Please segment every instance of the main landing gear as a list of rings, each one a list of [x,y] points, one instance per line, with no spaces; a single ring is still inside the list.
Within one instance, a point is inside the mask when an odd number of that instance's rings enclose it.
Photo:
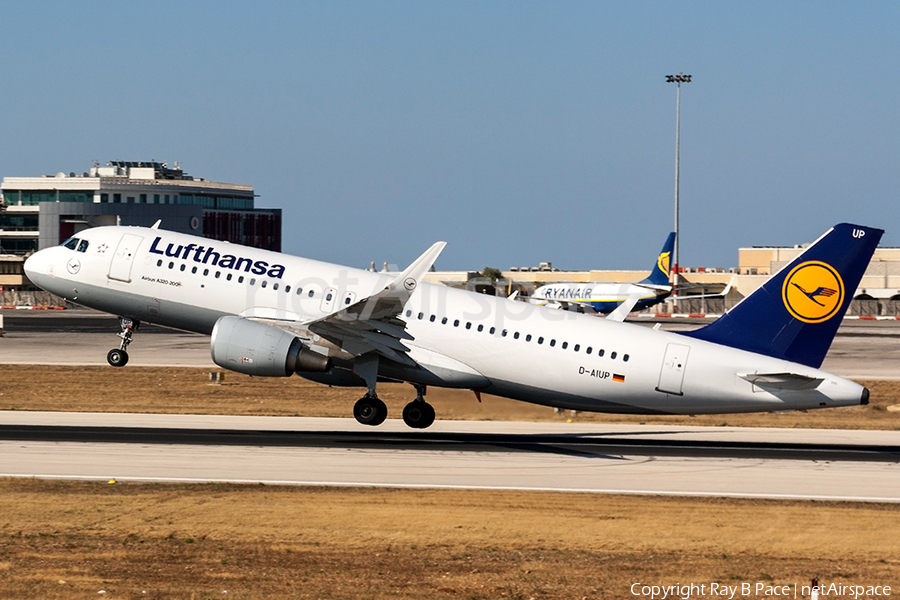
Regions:
[[[128,346],[133,340],[133,333],[139,329],[140,322],[126,317],[119,317],[119,323],[122,331],[117,335],[122,339],[119,348],[110,350],[107,355],[107,360],[110,365],[114,367],[122,367],[126,365],[128,361],[128,354],[126,350]]]
[[[414,384],[417,391],[417,397],[405,406],[402,413],[403,420],[410,428],[424,429],[432,425],[436,417],[434,407],[426,402],[424,398],[426,387],[421,385]],[[388,411],[385,403],[373,394],[367,394],[354,404],[353,414],[358,422],[365,425],[376,426],[382,424],[387,417]]]
[[[370,354],[359,357],[354,363],[353,372],[365,381],[368,390],[365,396],[358,400],[354,406],[353,413],[358,422],[365,425],[376,426],[384,422],[388,412],[385,403],[378,398],[375,391],[377,382],[378,362],[378,355]],[[435,419],[435,412],[433,407],[425,401],[426,385],[413,384],[417,392],[416,398],[404,407],[402,415],[405,423],[412,428],[423,429],[432,425]]]
[[[435,411],[432,405],[428,404],[424,397],[426,392],[426,386],[423,385],[413,384],[417,392],[417,397],[405,406],[402,413],[403,420],[410,428],[424,429],[432,425],[435,419]]]

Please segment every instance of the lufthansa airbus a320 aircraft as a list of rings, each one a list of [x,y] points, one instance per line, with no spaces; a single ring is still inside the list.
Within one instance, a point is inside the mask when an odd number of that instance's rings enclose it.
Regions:
[[[870,393],[858,383],[818,370],[883,231],[851,224],[837,224],[767,282],[721,318],[695,332],[677,333],[424,283],[423,278],[445,245],[437,242],[397,277],[162,230],[155,227],[99,227],[82,231],[61,245],[36,252],[24,264],[29,279],[44,289],[79,304],[120,316],[121,343],[107,354],[110,365],[121,367],[128,361],[127,349],[141,321],[211,335],[211,359],[221,367],[250,375],[286,377],[295,373],[320,383],[368,388],[352,411],[360,424],[379,425],[388,415],[375,390],[379,381],[406,381],[415,387],[417,395],[402,411],[405,423],[419,429],[432,425],[436,412],[425,400],[426,386],[461,388],[549,406],[586,411],[643,414],[693,414],[798,410],[866,404]]]

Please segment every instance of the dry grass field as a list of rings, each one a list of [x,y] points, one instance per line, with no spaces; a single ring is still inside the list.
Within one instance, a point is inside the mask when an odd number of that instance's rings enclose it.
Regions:
[[[900,592],[900,506],[838,503],[644,497],[525,492],[300,488],[224,485],[111,484],[0,479],[0,598],[47,599],[96,598],[419,598],[510,599],[631,598],[630,585],[721,584],[807,585],[814,575],[823,583],[890,586]],[[347,417],[361,390],[329,388],[297,379],[261,379],[227,373],[222,384],[209,383],[208,370],[183,368],[0,366],[0,410],[25,410],[331,416]],[[440,418],[455,419],[680,423],[712,425],[900,429],[900,384],[864,381],[873,390],[870,406],[800,413],[681,418],[555,413],[550,409],[486,396],[480,405],[471,392],[431,390],[428,396]],[[412,396],[411,386],[386,385],[379,388],[394,417]]]
[[[255,378],[231,372],[225,373],[223,384],[210,383],[208,370],[193,368],[130,367],[115,369],[107,367],[20,365],[0,365],[0,410],[118,412],[341,417],[352,417],[352,405],[365,391],[361,388],[331,388],[299,378]],[[430,389],[426,398],[436,407],[437,419],[553,421],[572,419],[581,422],[681,424],[695,425],[900,430],[900,381],[862,381],[872,392],[869,405],[803,413],[678,416],[636,416],[587,413],[555,412],[550,408],[484,395],[480,404],[471,391]],[[403,406],[415,396],[412,386],[403,384],[379,384],[379,395],[387,404],[391,418],[399,418]]]
[[[104,598],[340,598],[533,599],[631,598],[630,585],[723,584],[805,585],[816,575],[822,583],[900,586],[900,507],[893,505],[860,505],[768,501],[660,498],[521,492],[298,488],[219,485],[114,485],[94,483],[0,480],[0,597],[53,599]]]

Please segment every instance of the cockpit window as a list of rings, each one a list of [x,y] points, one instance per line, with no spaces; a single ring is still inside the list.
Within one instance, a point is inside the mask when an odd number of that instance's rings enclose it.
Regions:
[[[71,250],[75,250],[80,240],[77,238],[74,237],[70,238],[62,244],[65,247]]]
[[[88,240],[81,240],[76,251],[84,253],[88,248],[89,244]]]

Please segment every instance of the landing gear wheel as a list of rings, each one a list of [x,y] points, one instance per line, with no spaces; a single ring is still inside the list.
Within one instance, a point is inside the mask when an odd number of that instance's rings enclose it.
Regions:
[[[114,367],[123,367],[127,364],[129,356],[125,350],[117,349],[113,349],[108,352],[107,356],[107,360],[110,365]]]
[[[433,406],[422,400],[414,400],[405,406],[402,414],[404,422],[411,428],[424,429],[432,425],[435,419],[435,412]]]
[[[128,346],[133,340],[133,334],[139,328],[140,322],[126,317],[119,317],[119,322],[121,331],[118,335],[122,340],[118,349],[110,350],[107,355],[107,360],[110,365],[114,367],[124,367],[128,362],[128,355],[126,350]]]
[[[358,422],[365,425],[376,426],[384,422],[387,416],[387,407],[381,400],[376,397],[366,395],[356,402],[353,411],[354,416]]]

